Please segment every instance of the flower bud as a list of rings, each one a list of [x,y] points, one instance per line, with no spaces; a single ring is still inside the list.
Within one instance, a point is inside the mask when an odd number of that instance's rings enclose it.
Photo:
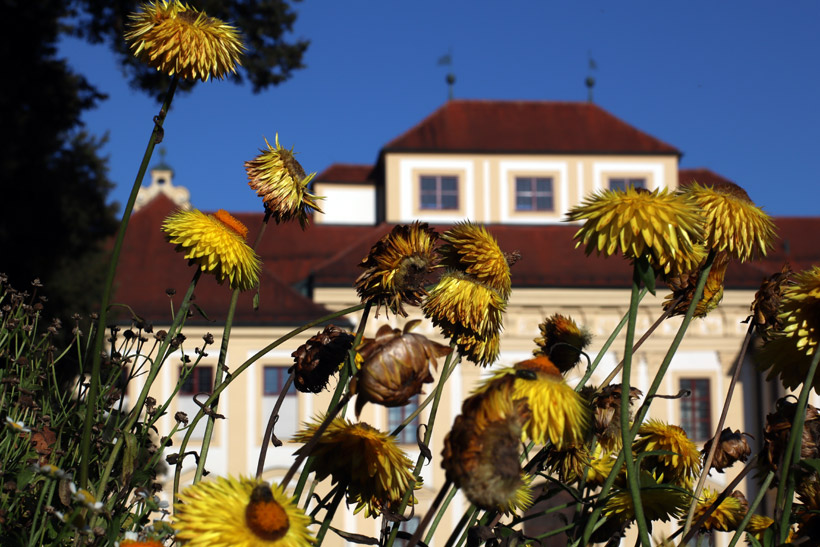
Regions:
[[[725,428],[720,435],[711,467],[717,471],[722,473],[725,468],[730,467],[737,461],[746,462],[751,453],[751,449],[740,430],[732,431],[731,428]],[[708,454],[714,441],[714,437],[706,442],[701,452],[705,458]]]
[[[331,375],[337,372],[348,351],[352,346],[354,335],[334,325],[328,325],[324,330],[309,339],[292,353],[295,363],[288,371],[294,375],[294,385],[298,391],[306,393],[317,393],[324,389]]]

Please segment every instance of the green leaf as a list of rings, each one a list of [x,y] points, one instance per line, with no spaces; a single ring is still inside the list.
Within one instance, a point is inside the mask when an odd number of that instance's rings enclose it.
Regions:
[[[634,265],[639,277],[648,290],[653,296],[656,295],[656,274],[649,262],[647,256],[644,255],[635,261]]]
[[[253,300],[253,308],[255,312],[259,309],[260,301],[260,295],[258,289],[257,291],[254,295]]]
[[[30,467],[23,467],[18,473],[16,478],[17,490],[23,491],[32,481],[34,477],[35,473]]]
[[[132,433],[124,433],[124,446],[122,469],[121,476],[123,485],[128,485],[137,463],[139,448],[136,436]]]

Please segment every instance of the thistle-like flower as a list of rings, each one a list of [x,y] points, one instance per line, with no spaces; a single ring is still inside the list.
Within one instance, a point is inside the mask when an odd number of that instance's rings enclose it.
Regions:
[[[549,358],[558,368],[562,373],[566,373],[578,364],[581,354],[591,342],[592,335],[587,329],[579,327],[573,319],[559,314],[555,314],[545,319],[539,326],[541,337],[534,339],[537,347],[533,352],[534,356],[543,355]]]
[[[397,315],[408,316],[402,304],[418,306],[427,293],[424,287],[425,279],[437,265],[438,259],[435,249],[438,234],[425,223],[414,222],[410,225],[397,225],[377,242],[360,264],[364,271],[355,282],[357,293],[362,300],[376,304],[376,314],[382,305]]]
[[[722,251],[717,253],[704,285],[702,297],[695,306],[694,317],[704,317],[718,306],[723,296],[725,275],[730,259],[729,254]],[[703,268],[703,264],[689,273],[684,282],[683,276],[675,278],[675,282],[669,283],[673,293],[667,296],[663,305],[664,310],[671,308],[678,298],[683,297],[672,310],[671,315],[685,315],[694,297],[697,281]]]
[[[331,476],[333,482],[346,485],[348,501],[356,504],[355,514],[364,509],[366,516],[378,516],[383,510],[392,508],[399,503],[413,480],[411,461],[397,445],[394,438],[364,423],[352,423],[342,418],[337,418],[332,421],[309,454],[313,459],[313,468],[319,481]],[[296,434],[292,442],[307,442],[314,436],[322,421],[318,421]]]
[[[748,505],[742,493],[738,491],[727,497],[706,517],[700,528],[701,531],[729,531],[736,530],[748,510]],[[697,503],[694,515],[693,522],[697,522],[718,498],[720,492],[706,488]],[[684,524],[683,520],[680,525]]]
[[[701,466],[700,454],[695,445],[686,435],[685,431],[678,426],[664,423],[658,420],[649,420],[640,426],[637,437],[633,445],[633,451],[638,454],[655,451],[664,451],[672,453],[668,454],[646,456],[642,461],[642,467],[654,471],[656,476],[666,483],[671,483],[680,486],[688,486],[700,470]]]
[[[169,75],[178,75],[183,79],[207,81],[211,77],[221,79],[229,73],[235,73],[240,56],[245,48],[236,28],[220,20],[206,15],[177,0],[161,1],[142,4],[141,11],[131,14],[125,38],[135,56],[150,66]]]
[[[437,367],[437,359],[451,353],[451,348],[430,340],[421,335],[409,332],[421,322],[417,320],[406,323],[403,332],[384,324],[373,339],[365,339],[357,349],[358,354],[362,359],[360,373],[351,381],[351,393],[358,393],[355,408],[357,417],[366,402],[372,402],[389,407],[403,406],[422,390],[422,385],[434,381],[429,366]]]
[[[765,256],[775,236],[775,227],[770,217],[755,205],[743,189],[733,184],[710,187],[694,182],[683,190],[683,194],[690,197],[697,208],[706,218],[705,242],[707,247],[718,251],[726,251],[736,258],[746,262],[756,254]]]
[[[342,362],[351,348],[355,337],[350,333],[333,325],[328,325],[323,331],[310,338],[293,353],[294,363],[288,372],[294,374],[294,385],[298,391],[306,393],[318,393],[326,387],[330,377],[338,371]]]
[[[690,497],[679,489],[665,484],[652,474],[645,471],[640,471],[640,494],[645,516],[648,521],[660,520],[665,522],[673,518],[681,517]],[[629,489],[624,485],[618,488],[614,488],[604,507],[603,514],[608,518],[612,518],[619,522],[629,522],[635,518],[635,512],[633,499]]]
[[[582,204],[571,209],[566,220],[573,221],[587,220],[575,235],[579,245],[584,244],[588,255],[595,251],[606,256],[614,255],[618,250],[626,257],[635,260],[645,257],[657,272],[667,274],[675,269],[693,270],[697,265],[692,246],[703,238],[703,219],[691,200],[686,197],[663,190],[645,191],[630,187],[625,191],[602,191],[586,198]]]
[[[207,215],[197,210],[175,212],[164,221],[162,228],[169,242],[177,245],[177,250],[184,253],[185,258],[199,266],[203,272],[212,273],[220,284],[228,280],[232,288],[247,290],[257,285],[261,264],[257,255],[245,242],[248,230],[244,225],[224,210],[220,210],[212,215]]]
[[[498,292],[502,298],[508,299],[511,289],[510,268],[506,257],[499,247],[497,242],[484,226],[476,225],[469,221],[456,224],[453,228],[445,232],[441,237],[445,244],[438,249],[442,257],[442,264],[454,270],[462,271],[470,275],[482,283]]]
[[[203,481],[190,486],[181,492],[173,519],[173,526],[176,530],[176,538],[191,547],[227,547],[237,545],[264,547],[308,547],[314,541],[307,529],[311,521],[280,486],[272,486],[258,479],[220,477],[212,481]]]
[[[266,139],[267,149],[261,149],[259,155],[252,160],[244,162],[249,181],[249,186],[263,199],[266,209],[277,224],[296,218],[304,230],[308,222],[308,216],[311,211],[322,212],[318,205],[318,200],[324,199],[309,192],[308,187],[316,173],[306,175],[302,166],[295,158],[292,150],[285,149],[279,144],[277,132],[273,148]]]

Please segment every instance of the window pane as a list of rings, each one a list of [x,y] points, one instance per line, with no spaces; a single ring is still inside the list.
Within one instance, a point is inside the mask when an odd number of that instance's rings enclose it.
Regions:
[[[457,195],[441,195],[441,209],[458,209],[458,199]]]
[[[551,194],[552,190],[552,178],[537,178],[536,181],[536,191],[540,193],[547,192]]]
[[[422,176],[421,179],[421,185],[420,185],[422,192],[431,192],[435,193],[436,189],[436,177]]]
[[[516,196],[516,210],[523,211],[528,211],[532,210],[533,201],[529,195],[522,195],[520,194]]]
[[[642,178],[633,178],[628,180],[628,183],[635,188],[646,188],[646,180]]]
[[[448,176],[446,177],[441,177],[441,188],[443,192],[457,192],[457,177]]]
[[[527,192],[531,191],[532,178],[516,177],[515,182],[516,180],[516,193]]]
[[[626,188],[626,179],[610,179],[609,184],[609,189],[615,191],[624,191]]]
[[[211,393],[213,382],[213,369],[210,367],[202,367],[200,366],[195,368],[194,372],[197,376],[198,392],[204,392]]]
[[[536,198],[536,206],[538,210],[546,211],[547,210],[553,210],[553,201],[551,196],[540,196]]]
[[[263,372],[264,377],[263,378],[264,383],[263,390],[263,394],[269,396],[278,396],[288,379],[289,375],[287,366],[265,366]],[[295,394],[293,386],[291,386],[288,391],[288,395],[293,395]]]

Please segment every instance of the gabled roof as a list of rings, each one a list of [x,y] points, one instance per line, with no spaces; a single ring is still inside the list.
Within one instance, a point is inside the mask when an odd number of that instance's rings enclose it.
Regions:
[[[382,152],[398,152],[530,153],[575,154],[580,153],[603,154],[662,154],[681,155],[680,150],[633,127],[594,104],[571,102],[471,100],[454,100],[448,102],[410,130],[385,145]]]
[[[736,184],[728,179],[706,168],[682,168],[678,170],[678,177],[679,187],[685,187],[690,185],[694,182],[707,186],[715,187],[728,186],[726,185],[736,186]]]
[[[314,181],[322,182],[345,183],[366,183],[374,181],[373,171],[374,165],[335,163],[327,168],[315,177]]]

